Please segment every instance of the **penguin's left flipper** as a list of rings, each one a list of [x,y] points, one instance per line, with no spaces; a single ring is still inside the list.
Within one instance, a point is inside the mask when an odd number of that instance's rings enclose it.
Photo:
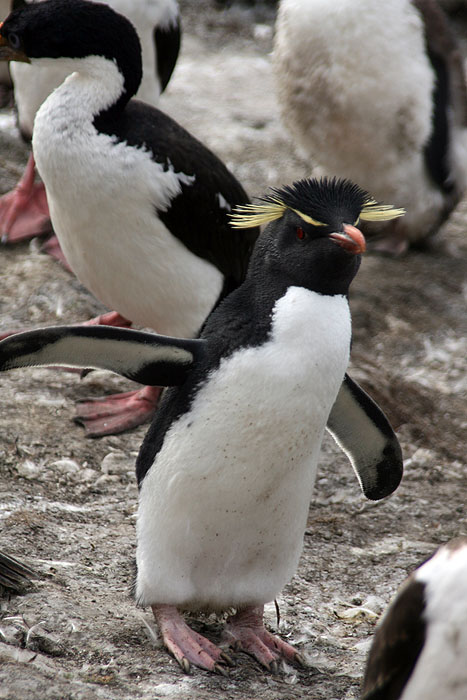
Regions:
[[[0,551],[0,585],[11,590],[20,591],[29,583],[30,579],[37,578],[37,574],[27,566],[9,555]]]
[[[392,493],[399,485],[403,472],[402,451],[396,436],[388,420],[380,408],[347,373],[329,417],[327,425],[327,429],[350,460],[365,496],[372,500],[378,500]]]
[[[146,332],[107,326],[82,326],[51,327],[15,334],[0,342],[0,371],[23,367],[61,365],[81,368],[106,369],[137,382],[152,386],[175,386],[183,383],[193,364],[203,351],[206,341],[173,338]]]

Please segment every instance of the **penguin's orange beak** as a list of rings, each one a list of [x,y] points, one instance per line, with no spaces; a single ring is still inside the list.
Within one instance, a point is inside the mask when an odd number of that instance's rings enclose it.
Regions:
[[[0,61],[9,61],[13,60],[21,62],[30,63],[30,60],[26,54],[20,49],[16,49],[12,47],[7,38],[2,35],[2,31],[3,21],[0,25]]]
[[[348,252],[352,254],[361,254],[365,252],[366,248],[366,242],[364,237],[360,230],[354,226],[349,224],[343,224],[343,233],[332,233],[328,236]]]

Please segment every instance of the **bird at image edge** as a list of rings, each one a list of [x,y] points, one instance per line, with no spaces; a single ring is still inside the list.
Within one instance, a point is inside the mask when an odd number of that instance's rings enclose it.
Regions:
[[[284,121],[296,143],[319,174],[336,175],[349,178],[371,191],[377,200],[395,202],[406,209],[406,217],[364,231],[371,245],[370,233],[375,234],[374,249],[391,254],[400,254],[436,232],[462,197],[467,185],[467,91],[462,55],[447,19],[435,0],[392,0],[388,2],[359,0],[281,0],[277,15],[273,61],[277,81],[278,103]]]
[[[466,657],[467,653],[467,537],[459,536],[440,547],[431,558],[414,571],[404,583],[385,613],[376,630],[370,651],[364,676],[362,700],[465,700],[467,693]]]
[[[36,115],[33,137],[33,153],[47,193],[52,223],[65,257],[76,276],[103,304],[117,312],[116,320],[104,317],[105,324],[128,325],[132,322],[169,336],[195,337],[216,301],[241,283],[258,229],[240,231],[232,230],[227,219],[232,206],[250,201],[243,188],[218,157],[163,112],[132,98],[141,82],[141,45],[131,23],[106,5],[79,0],[47,0],[14,10],[0,28],[0,58],[43,66],[62,64],[72,75],[48,97]],[[85,425],[89,437],[117,432],[139,425],[152,415],[159,391],[152,386],[138,391],[83,403],[78,409],[77,420]]]
[[[10,555],[3,551],[0,551],[0,593],[3,589],[10,594],[11,592],[20,593],[30,584],[31,579],[37,578],[37,574],[28,566],[14,558]]]
[[[142,44],[143,77],[138,92],[138,98],[152,105],[156,105],[172,74],[179,53],[181,29],[177,0],[110,0],[106,3],[130,19],[137,31]],[[35,164],[32,152],[23,176],[14,189],[0,198],[0,234],[3,243],[12,243],[47,233],[51,230],[51,225],[45,190],[42,182],[35,182]],[[12,62],[10,66],[18,125],[22,138],[27,142],[31,142],[35,114],[50,93],[63,82],[69,73],[66,68],[57,64],[41,67],[28,65],[24,63]],[[55,236],[51,236],[43,245],[43,249],[68,266]],[[14,0],[0,18],[5,19],[10,9],[17,9],[27,4],[22,0]]]

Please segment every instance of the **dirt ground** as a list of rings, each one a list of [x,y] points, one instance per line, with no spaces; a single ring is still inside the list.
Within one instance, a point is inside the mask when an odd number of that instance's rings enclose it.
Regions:
[[[427,249],[396,260],[367,255],[350,295],[355,330],[351,372],[380,402],[396,427],[405,456],[405,476],[396,494],[376,504],[364,500],[348,462],[329,438],[325,441],[299,570],[280,597],[280,631],[308,658],[308,669],[285,668],[276,676],[268,675],[242,653],[228,679],[196,670],[186,677],[161,645],[149,611],[137,609],[130,594],[134,573],[136,492],[134,461],[146,427],[124,434],[90,441],[72,421],[75,400],[130,387],[130,383],[103,372],[94,372],[81,380],[78,374],[45,370],[16,371],[0,377],[0,547],[29,562],[42,575],[25,595],[0,598],[0,699],[61,700],[152,698],[263,698],[347,700],[358,698],[363,666],[377,619],[407,574],[441,543],[467,531],[465,498],[467,482],[464,442],[466,423],[466,302],[467,199]],[[184,35],[182,55],[161,106],[210,146],[225,160],[253,196],[308,174],[310,167],[296,155],[278,116],[270,64],[273,8],[216,10],[210,0],[183,0]],[[102,308],[65,270],[39,251],[38,241],[0,250],[0,329],[84,321]],[[5,191],[15,182],[25,162],[27,149],[20,143],[10,111],[0,113],[0,186]],[[194,624],[215,641],[219,639],[219,619],[197,617]],[[274,604],[267,606],[267,621],[276,628]]]

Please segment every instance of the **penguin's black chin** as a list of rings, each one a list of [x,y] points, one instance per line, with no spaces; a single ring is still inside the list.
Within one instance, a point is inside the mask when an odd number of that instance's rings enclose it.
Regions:
[[[328,235],[334,242],[343,248],[348,252],[355,255],[360,255],[366,251],[366,242],[364,237],[360,230],[354,226],[349,224],[343,224],[343,233],[332,233]]]

